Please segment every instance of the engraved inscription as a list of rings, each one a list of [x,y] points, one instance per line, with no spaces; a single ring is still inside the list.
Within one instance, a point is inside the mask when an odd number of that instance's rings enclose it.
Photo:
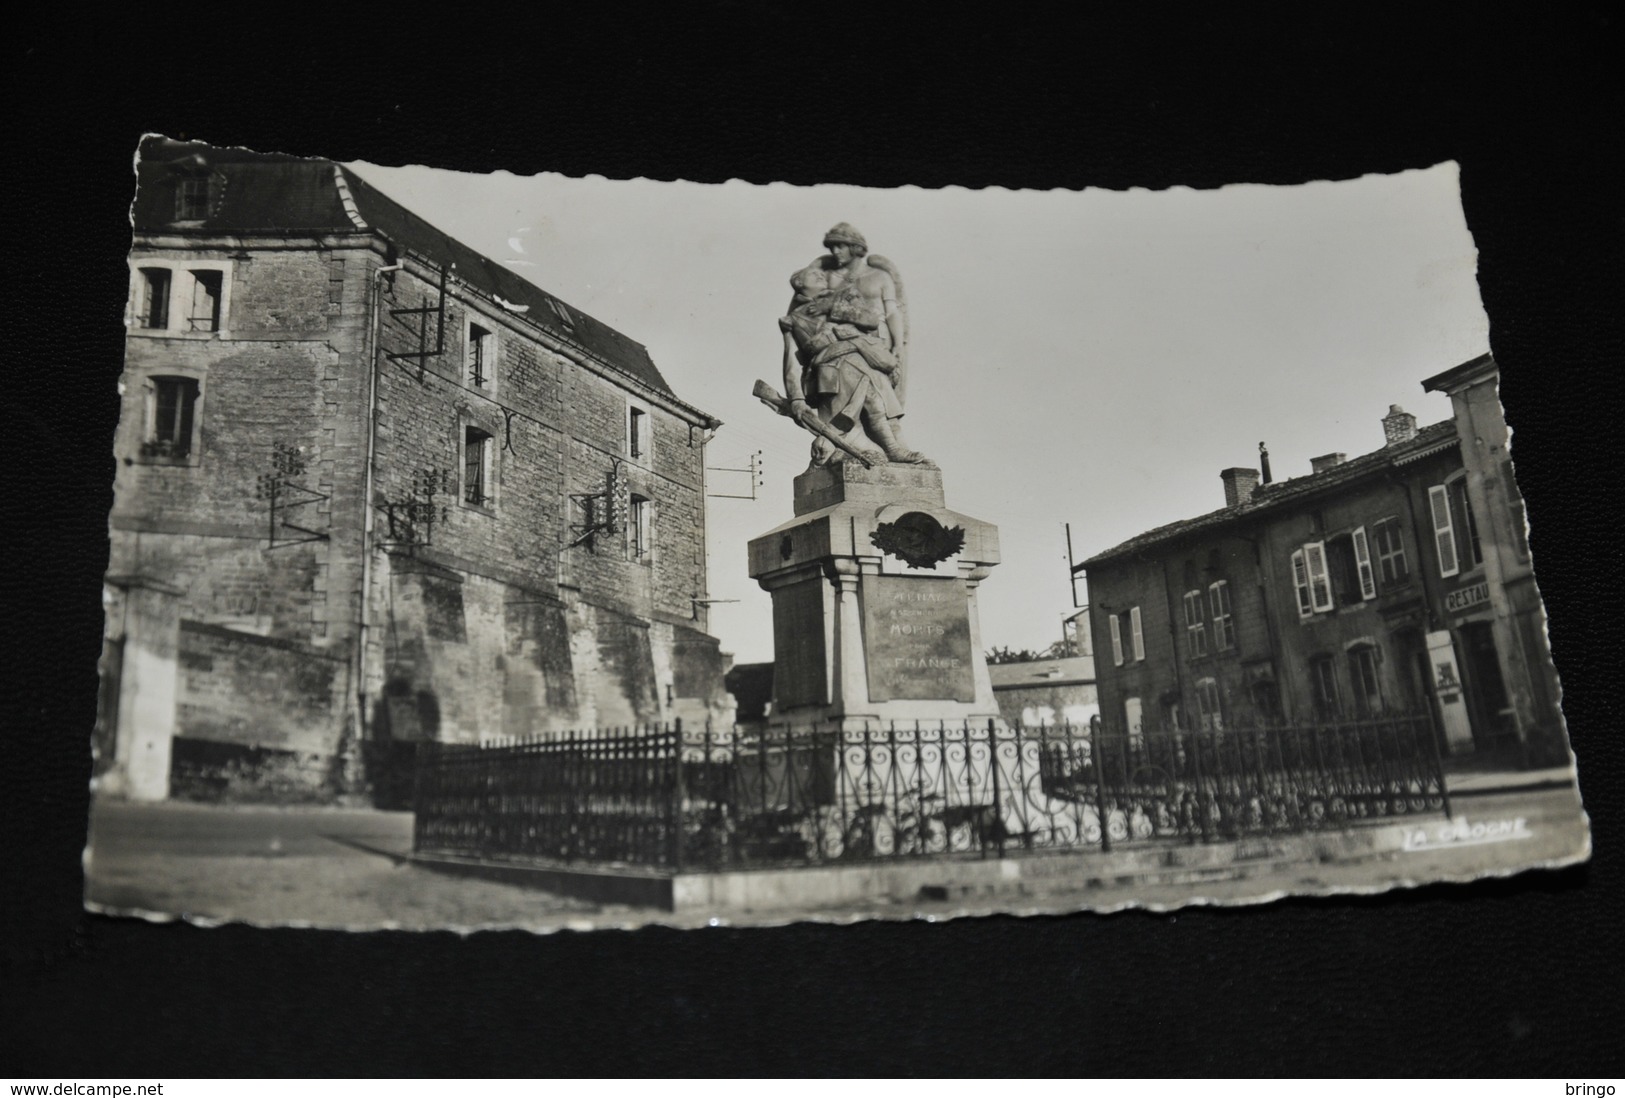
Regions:
[[[952,578],[866,575],[863,579],[863,604],[870,699],[876,701],[899,700],[975,700],[967,595],[961,582]]]

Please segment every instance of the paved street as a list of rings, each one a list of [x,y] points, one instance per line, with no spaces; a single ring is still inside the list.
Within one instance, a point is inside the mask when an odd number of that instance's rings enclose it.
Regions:
[[[221,807],[180,804],[139,805],[110,802],[96,806],[92,819],[92,854],[86,857],[87,900],[116,913],[184,914],[194,919],[357,928],[593,927],[633,925],[650,919],[669,924],[700,924],[704,916],[675,917],[643,909],[591,904],[520,886],[434,872],[402,861],[411,846],[411,814],[360,810]],[[913,898],[831,913],[844,921],[867,915],[891,917],[1109,909],[1135,903],[1166,908],[1192,902],[1232,903],[1296,892],[1368,892],[1431,881],[1461,880],[1570,856],[1582,847],[1586,828],[1572,788],[1460,796],[1453,835],[1442,815],[1401,820],[1408,833],[1387,822],[1362,826],[1387,830],[1391,842],[1380,852],[1332,861],[1245,865],[1211,879],[1191,880],[1169,875],[1083,886],[1051,881],[1042,892],[927,900]]]
[[[88,901],[119,912],[182,914],[198,919],[335,927],[466,928],[484,926],[555,926],[572,916],[602,913],[599,907],[512,885],[440,875],[402,862],[398,856],[411,850],[412,815],[362,810],[290,809],[106,802],[94,807],[86,866]]]

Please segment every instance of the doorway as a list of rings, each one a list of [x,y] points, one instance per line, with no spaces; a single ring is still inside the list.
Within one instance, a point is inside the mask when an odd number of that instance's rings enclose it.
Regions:
[[[1496,746],[1516,738],[1516,730],[1501,669],[1492,626],[1490,622],[1471,622],[1460,625],[1458,633],[1461,641],[1467,702],[1471,714],[1476,737],[1480,737],[1480,747]]]

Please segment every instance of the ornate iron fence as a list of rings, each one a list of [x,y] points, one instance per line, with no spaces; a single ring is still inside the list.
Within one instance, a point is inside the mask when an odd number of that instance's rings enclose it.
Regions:
[[[971,856],[1161,840],[1194,842],[1345,826],[1360,819],[1450,810],[1429,718],[1393,716],[1354,724],[1107,734],[1097,725],[1029,728],[937,724],[806,731],[684,731],[674,725],[618,734],[575,734],[474,747],[423,744],[416,778],[416,848],[479,857],[644,865],[672,869],[743,868],[929,856]]]

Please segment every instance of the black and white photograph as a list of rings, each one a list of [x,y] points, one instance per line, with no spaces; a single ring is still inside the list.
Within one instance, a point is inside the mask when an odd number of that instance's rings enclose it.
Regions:
[[[973,191],[528,177],[352,163],[147,135],[137,165],[86,898],[95,912],[358,929],[694,925],[1231,904],[1555,868],[1585,860],[1589,843],[1454,163],[1334,182],[1166,191]]]
[[[1617,1082],[1621,750],[1612,478],[1620,288],[1618,16],[1598,5],[1383,11],[869,5],[845,9],[703,0],[687,5],[546,5],[532,9],[25,10],[11,39],[12,474],[4,791],[8,872],[0,955],[7,1084],[20,1094],[367,1093],[398,1080],[503,1093],[502,1080],[638,1077],[725,1093],[721,1078],[1118,1078],[1150,1094],[1188,1091],[1183,1079],[1339,1079],[1600,1098]]]

